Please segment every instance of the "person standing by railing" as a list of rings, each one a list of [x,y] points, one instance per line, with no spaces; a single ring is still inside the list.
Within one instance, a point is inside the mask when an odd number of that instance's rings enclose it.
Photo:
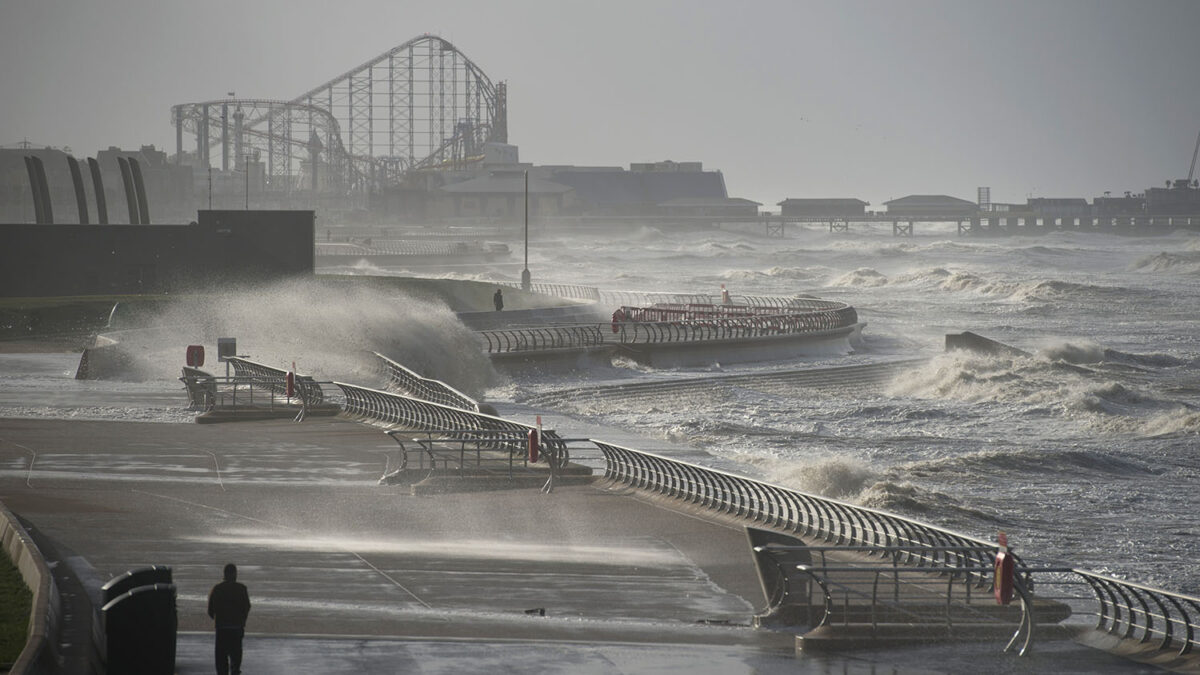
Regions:
[[[500,288],[497,288],[495,293],[493,297],[494,306],[496,311],[502,311],[504,306],[502,291]]]

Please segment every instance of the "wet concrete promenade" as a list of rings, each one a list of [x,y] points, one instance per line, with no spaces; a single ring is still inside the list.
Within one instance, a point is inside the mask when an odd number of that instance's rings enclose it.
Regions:
[[[721,671],[795,669],[791,635],[752,630],[744,625],[761,602],[743,531],[738,528],[676,513],[631,496],[592,486],[561,487],[550,496],[528,489],[413,496],[403,487],[376,484],[397,448],[380,430],[336,418],[215,425],[0,419],[0,499],[41,537],[48,538],[86,587],[94,588],[126,570],[150,564],[170,565],[179,590],[180,672],[209,672],[211,640],[204,598],[226,562],[236,562],[254,603],[249,626],[247,672],[332,672],[325,667],[295,668],[296,664],[372,662],[378,667],[336,668],[341,672],[413,672],[413,660],[449,659],[421,672],[497,672],[493,666],[521,653],[563,672],[632,672],[614,654],[642,655],[645,666],[728,663]]]
[[[549,496],[528,488],[413,496],[406,487],[378,485],[380,474],[397,463],[396,445],[378,429],[339,418],[201,425],[196,424],[12,419],[0,419],[0,500],[42,539],[57,575],[71,576],[92,593],[113,575],[150,564],[172,566],[178,591],[178,673],[211,673],[212,635],[204,600],[226,562],[236,562],[253,601],[246,645],[245,673],[420,673],[505,672],[622,673],[858,673],[957,672],[968,665],[978,672],[1036,672],[1043,666],[1062,672],[1125,672],[1129,664],[1071,644],[1043,647],[1031,660],[1002,656],[996,643],[794,657],[794,632],[750,629],[747,624],[763,601],[741,526],[664,507],[641,493],[593,485],[562,486]],[[84,672],[80,643],[67,647],[69,673]],[[971,666],[985,655],[998,670]]]

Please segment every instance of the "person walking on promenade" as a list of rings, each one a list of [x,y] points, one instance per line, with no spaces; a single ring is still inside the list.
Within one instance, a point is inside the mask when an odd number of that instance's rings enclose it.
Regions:
[[[224,581],[212,587],[208,600],[208,615],[215,621],[215,650],[216,668],[218,675],[241,675],[242,645],[246,620],[251,606],[246,586],[236,581],[238,568],[231,563],[224,566]]]
[[[501,289],[498,287],[493,297],[494,305],[496,311],[500,311],[504,308],[504,303]]]

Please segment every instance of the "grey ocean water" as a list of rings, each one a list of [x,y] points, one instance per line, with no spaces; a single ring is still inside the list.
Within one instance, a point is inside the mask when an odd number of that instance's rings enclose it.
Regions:
[[[628,365],[593,377],[642,380],[855,364],[923,358],[883,384],[732,386],[681,389],[678,396],[660,393],[651,400],[602,398],[564,407],[570,415],[646,433],[650,450],[657,441],[695,445],[711,454],[715,464],[800,489],[895,512],[988,539],[1003,529],[1029,562],[1077,566],[1193,595],[1200,590],[1200,366],[1200,234],[1187,232],[1143,238],[1077,233],[989,239],[959,237],[954,226],[917,226],[916,237],[894,238],[889,226],[855,226],[850,233],[829,233],[816,226],[790,231],[784,240],[751,230],[674,233],[645,228],[626,235],[561,236],[549,232],[534,238],[530,265],[537,281],[594,285],[608,289],[718,293],[723,283],[735,294],[788,295],[803,293],[849,302],[868,325],[856,352],[844,358],[733,365],[714,364],[693,370],[659,371]],[[968,329],[1031,352],[1019,358],[943,353],[944,334]],[[516,398],[563,384],[532,380],[514,385]]]

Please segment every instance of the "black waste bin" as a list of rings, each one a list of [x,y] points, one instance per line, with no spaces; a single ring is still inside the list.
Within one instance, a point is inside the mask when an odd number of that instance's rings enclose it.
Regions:
[[[151,584],[137,587],[114,598],[100,609],[106,637],[106,658],[107,672],[111,675],[173,675],[175,667],[177,624],[176,599],[176,587],[172,584]]]
[[[173,584],[172,573],[172,567],[155,565],[132,570],[111,579],[101,587],[102,599],[102,604],[106,604],[123,594],[137,587],[155,584]]]

